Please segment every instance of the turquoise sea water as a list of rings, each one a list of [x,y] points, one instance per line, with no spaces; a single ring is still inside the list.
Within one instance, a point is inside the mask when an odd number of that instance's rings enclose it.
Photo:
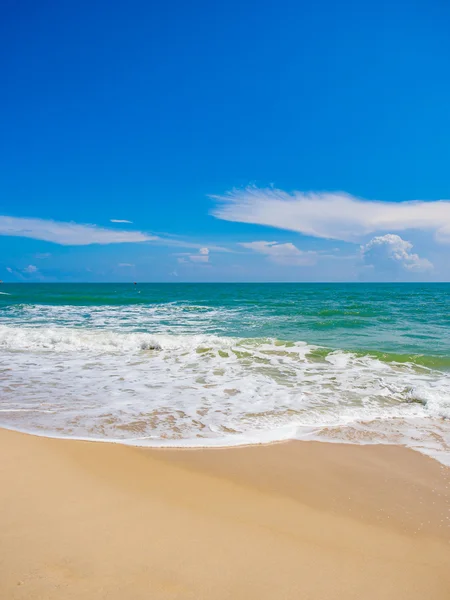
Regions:
[[[0,289],[0,424],[43,433],[156,445],[223,445],[293,438],[316,438],[336,441],[404,443],[447,461],[450,444],[448,420],[450,416],[450,284],[129,284],[3,284]]]

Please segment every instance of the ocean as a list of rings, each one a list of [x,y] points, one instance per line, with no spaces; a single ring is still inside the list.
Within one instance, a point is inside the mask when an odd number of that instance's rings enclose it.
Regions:
[[[146,446],[223,446],[272,442],[290,439],[312,439],[333,442],[402,444],[430,455],[443,463],[450,464],[450,284],[2,284],[0,288],[0,426],[44,435],[119,442]]]

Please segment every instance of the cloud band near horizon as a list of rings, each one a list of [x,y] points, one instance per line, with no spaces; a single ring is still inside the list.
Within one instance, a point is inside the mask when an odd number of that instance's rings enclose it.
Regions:
[[[71,245],[78,246],[95,244],[136,243],[157,240],[157,237],[138,231],[120,230],[105,228],[90,224],[79,224],[72,222],[64,222],[34,218],[0,216],[0,235],[31,238],[63,245]]]

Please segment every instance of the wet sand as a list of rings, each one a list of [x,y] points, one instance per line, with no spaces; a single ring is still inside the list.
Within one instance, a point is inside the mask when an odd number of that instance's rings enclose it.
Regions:
[[[204,599],[212,600],[287,599],[429,600],[450,598],[450,469],[409,449],[390,446],[357,446],[304,442],[215,450],[148,450],[112,444],[46,439],[0,429],[0,600],[107,599],[115,600]]]

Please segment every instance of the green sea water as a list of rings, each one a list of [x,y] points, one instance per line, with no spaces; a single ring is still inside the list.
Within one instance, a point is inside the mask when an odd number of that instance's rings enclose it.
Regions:
[[[161,317],[141,323],[120,318],[120,310],[115,314],[116,320],[105,323],[93,322],[91,326],[121,328],[128,330],[156,332],[171,329],[193,334],[200,333],[259,338],[269,337],[289,341],[301,340],[335,349],[370,350],[387,359],[407,360],[411,358],[438,366],[450,365],[450,284],[136,284],[4,284],[0,298],[0,316],[2,322],[45,325],[46,321],[65,326],[90,327],[93,320],[91,311],[93,307],[141,307],[144,313],[146,308],[164,307]],[[44,307],[72,307],[77,319],[67,311],[58,313],[60,321]],[[43,307],[40,321],[28,319],[27,308]],[[183,313],[189,317],[185,323],[179,321]],[[190,313],[198,313],[199,320],[192,319]],[[176,308],[171,316],[170,307]]]
[[[393,440],[407,445],[415,434],[428,453],[447,452],[447,420],[450,415],[450,284],[141,284],[3,284],[0,289],[0,424],[49,434],[153,444],[218,445],[313,435],[323,438],[376,442]]]

